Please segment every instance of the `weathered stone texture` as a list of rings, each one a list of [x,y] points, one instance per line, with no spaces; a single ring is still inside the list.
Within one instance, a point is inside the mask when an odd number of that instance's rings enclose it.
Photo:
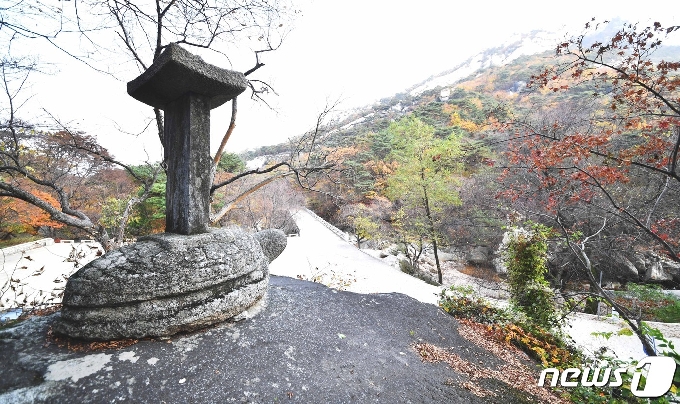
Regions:
[[[287,239],[285,234],[283,231],[276,229],[269,229],[258,232],[254,236],[258,241],[265,255],[268,259],[270,263],[282,253],[287,244]]]
[[[170,335],[177,332],[197,329],[235,316],[257,302],[266,292],[269,278],[268,267],[270,259],[263,251],[258,239],[269,246],[275,245],[282,250],[286,246],[281,247],[279,234],[252,236],[238,229],[209,229],[208,233],[190,236],[164,233],[143,238],[136,243],[111,252],[83,267],[70,278],[65,289],[61,321],[54,326],[55,332],[73,337],[96,340]]]
[[[491,252],[489,248],[484,246],[477,246],[469,251],[466,257],[467,262],[473,265],[484,266],[492,266],[490,259]]]
[[[220,68],[206,63],[199,57],[190,53],[177,44],[170,44],[150,67],[138,77],[127,84],[128,95],[146,104],[163,110],[168,103],[177,99],[183,95],[189,93],[199,94],[209,98],[209,108],[213,109],[236,97],[248,87],[248,81],[242,73]]]
[[[164,150],[167,167],[166,204],[166,232],[182,234],[196,234],[206,232],[208,227],[211,179],[209,174],[211,169],[210,146],[210,116],[207,97],[189,93],[167,104],[164,129]]]

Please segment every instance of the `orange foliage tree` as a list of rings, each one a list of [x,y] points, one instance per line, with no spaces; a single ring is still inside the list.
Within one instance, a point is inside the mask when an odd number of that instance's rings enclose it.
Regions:
[[[64,224],[51,219],[49,214],[35,206],[14,198],[4,197],[0,199],[0,227],[4,237],[20,233],[37,234],[39,228],[46,227],[56,229],[64,227]],[[54,204],[58,202],[50,195],[41,191],[33,191],[36,197],[40,198]]]

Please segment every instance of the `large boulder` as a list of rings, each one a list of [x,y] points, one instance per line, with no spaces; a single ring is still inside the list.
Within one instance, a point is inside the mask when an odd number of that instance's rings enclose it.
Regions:
[[[644,279],[646,282],[663,283],[667,283],[674,280],[678,281],[680,277],[680,264],[674,262],[664,258],[653,252],[647,251],[640,259],[644,265],[645,269]]]
[[[466,259],[468,263],[473,265],[487,267],[493,266],[490,259],[491,251],[488,247],[482,246],[477,246],[470,250],[466,256]]]
[[[103,340],[171,335],[178,332],[195,330],[240,314],[261,299],[266,292],[269,278],[268,265],[285,247],[286,237],[280,230],[254,236],[237,229],[210,229],[209,232],[190,236],[166,233],[140,238],[138,242],[108,253],[80,269],[68,280],[64,293],[61,319],[54,327],[55,333],[91,340]]]
[[[661,262],[659,261],[654,261],[649,264],[646,272],[644,278],[645,282],[662,283],[672,281],[673,277],[665,271]]]
[[[445,262],[455,261],[458,259],[457,258],[456,254],[440,251],[439,253],[438,251],[438,256],[440,260],[440,261]]]
[[[680,262],[671,261],[670,259],[662,259],[661,262],[664,271],[671,276],[675,282],[680,282]]]
[[[637,282],[641,279],[640,272],[633,262],[621,253],[616,253],[612,255],[608,261],[601,264],[605,271],[608,280],[619,281],[630,281]]]
[[[643,276],[645,282],[665,283],[680,282],[680,263],[675,262],[652,251],[646,251],[641,253],[635,253],[631,260],[637,269]]]

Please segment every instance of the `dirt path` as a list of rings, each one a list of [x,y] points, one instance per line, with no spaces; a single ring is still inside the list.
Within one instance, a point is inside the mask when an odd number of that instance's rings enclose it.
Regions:
[[[334,288],[361,293],[389,293],[396,292],[408,295],[422,302],[436,304],[440,288],[410,276],[359,250],[332,232],[303,209],[294,214],[300,231],[300,237],[289,237],[286,249],[269,267],[272,274],[320,282]]]

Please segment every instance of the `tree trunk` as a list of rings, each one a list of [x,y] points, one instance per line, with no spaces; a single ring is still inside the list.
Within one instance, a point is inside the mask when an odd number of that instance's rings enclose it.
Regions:
[[[437,245],[436,238],[433,238],[433,247],[436,265],[437,269],[438,277],[438,281],[440,285],[443,284],[443,276],[438,255],[438,249]]]
[[[229,126],[213,159],[213,166],[216,167],[221,159],[225,147],[233,132],[235,128],[236,117],[238,108],[237,107],[237,97],[232,99],[232,112]]]
[[[96,231],[91,232],[94,239],[101,245],[105,252],[108,252],[117,248],[121,246],[116,241],[111,239],[108,233],[104,227],[100,224],[96,227]]]
[[[628,310],[617,303],[603,290],[594,276],[592,270],[592,265],[590,259],[582,248],[577,246],[579,254],[583,261],[581,261],[584,265],[591,287],[596,290],[596,294],[603,298],[609,305],[615,309],[636,334],[642,345],[645,353],[649,356],[656,356],[656,352],[649,339],[643,332],[640,326],[641,322],[639,318],[634,321],[628,314]]]
[[[438,255],[437,237],[429,203],[427,189],[423,182],[424,200],[424,204],[426,211],[426,216],[428,220],[429,228],[430,232],[430,236],[432,240],[434,254],[438,277],[438,281],[440,285],[443,284],[443,276]],[[421,171],[421,177],[424,182],[424,172]]]

